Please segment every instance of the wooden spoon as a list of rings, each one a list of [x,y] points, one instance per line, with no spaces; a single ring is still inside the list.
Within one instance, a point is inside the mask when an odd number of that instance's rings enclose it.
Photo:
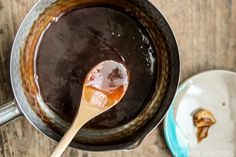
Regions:
[[[64,151],[81,127],[86,123],[98,115],[104,112],[118,103],[122,99],[126,92],[128,87],[129,81],[129,73],[127,69],[123,64],[110,60],[104,61],[94,67],[87,75],[83,86],[83,90],[79,109],[70,128],[63,137],[54,151],[50,157],[57,157],[61,156]]]

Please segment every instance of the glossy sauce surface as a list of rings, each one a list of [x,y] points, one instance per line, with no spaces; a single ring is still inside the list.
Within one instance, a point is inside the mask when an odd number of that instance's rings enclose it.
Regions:
[[[130,73],[130,78],[129,87],[123,99],[115,106],[92,120],[84,127],[88,129],[107,129],[116,127],[127,123],[133,119],[143,108],[150,99],[156,86],[156,74],[157,66],[156,53],[150,40],[148,34],[142,26],[135,20],[131,17],[113,9],[101,7],[94,7],[74,10],[62,16],[50,25],[38,45],[36,68],[36,73],[41,95],[45,103],[61,117],[68,121],[72,121],[80,101],[83,85],[86,76],[90,69],[99,63],[105,60],[124,61]]]

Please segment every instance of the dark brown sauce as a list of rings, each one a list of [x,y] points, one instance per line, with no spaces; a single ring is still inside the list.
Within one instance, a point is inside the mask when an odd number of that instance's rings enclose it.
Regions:
[[[95,65],[105,60],[114,60],[119,62],[125,59],[125,65],[129,68],[130,74],[130,78],[129,87],[125,96],[118,104],[106,112],[90,121],[84,128],[97,129],[102,129],[113,128],[128,123],[141,111],[152,95],[155,88],[157,67],[156,54],[145,29],[134,19],[118,11],[109,8],[99,7],[86,8],[74,10],[62,16],[57,21],[52,23],[46,31],[39,45],[36,67],[36,75],[38,75],[38,81],[42,97],[45,103],[61,117],[68,121],[72,121],[77,109],[80,100],[83,83],[86,75]]]

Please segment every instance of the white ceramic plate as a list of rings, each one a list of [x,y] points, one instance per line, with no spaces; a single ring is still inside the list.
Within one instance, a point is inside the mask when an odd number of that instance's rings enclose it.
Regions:
[[[236,157],[236,85],[236,73],[222,70],[212,70],[195,75],[187,80],[179,86],[178,92],[166,117],[164,123],[164,130],[167,143],[173,155],[177,157]],[[195,110],[200,108],[204,108],[212,112],[216,119],[216,124],[210,127],[207,138],[204,139],[198,144],[196,135],[197,131],[193,124],[193,119],[192,115]]]

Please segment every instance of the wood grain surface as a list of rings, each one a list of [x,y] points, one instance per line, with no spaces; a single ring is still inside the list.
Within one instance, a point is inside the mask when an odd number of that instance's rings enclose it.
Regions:
[[[226,69],[236,71],[236,0],[150,0],[164,15],[175,33],[181,55],[181,73],[182,71],[181,81],[192,75],[199,72],[211,69]],[[0,128],[0,157],[47,157],[56,145],[56,143],[36,130],[23,116]],[[9,60],[12,43],[15,35],[20,24],[27,13],[37,0],[0,0],[0,105],[13,98],[9,77]],[[140,147],[132,151],[128,151],[100,152],[101,153],[87,152],[68,148],[63,156],[66,157],[167,157],[171,156],[164,139],[162,125],[161,125],[147,136]]]

